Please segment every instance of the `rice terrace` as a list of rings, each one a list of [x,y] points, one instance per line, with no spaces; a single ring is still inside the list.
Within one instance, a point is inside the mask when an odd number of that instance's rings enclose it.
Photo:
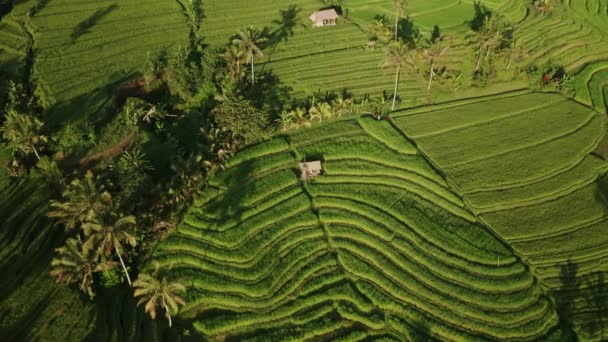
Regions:
[[[0,0],[0,341],[608,341],[608,0]]]

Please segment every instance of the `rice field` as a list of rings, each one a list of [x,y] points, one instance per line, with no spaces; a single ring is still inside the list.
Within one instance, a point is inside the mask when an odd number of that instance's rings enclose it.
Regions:
[[[56,115],[66,116],[57,119],[81,119],[94,113],[114,96],[117,87],[142,71],[148,52],[155,53],[162,50],[172,51],[181,45],[186,45],[189,33],[182,8],[177,1],[138,1],[118,0],[106,1],[88,0],[75,2],[68,0],[49,1],[31,19],[31,24],[35,33],[35,57],[36,61],[34,76],[50,98],[49,101],[57,106]]]
[[[496,98],[489,97],[475,102],[457,102],[429,111],[402,111],[393,121],[406,134],[414,140],[421,151],[444,172],[447,178],[481,222],[496,231],[530,267],[543,286],[557,293],[557,299],[575,303],[571,315],[582,335],[597,340],[602,332],[599,328],[608,324],[608,317],[598,312],[598,307],[608,290],[604,285],[596,285],[597,279],[608,272],[608,246],[605,241],[608,215],[606,201],[600,178],[608,169],[608,165],[592,153],[605,137],[606,116],[578,103],[566,100],[557,94],[517,92],[506,97]],[[595,290],[598,297],[588,297]]]
[[[390,122],[361,118],[334,122],[274,139],[245,150],[229,162],[227,171],[215,177],[175,232],[159,246],[154,257],[170,275],[188,286],[188,303],[180,315],[193,318],[195,329],[206,336],[240,339],[301,340],[311,338],[404,340],[422,336],[444,340],[533,339],[548,335],[556,328],[557,316],[555,309],[522,262],[486,228],[478,223],[463,201],[406,138]],[[303,184],[296,173],[298,160],[323,158],[324,175]]]

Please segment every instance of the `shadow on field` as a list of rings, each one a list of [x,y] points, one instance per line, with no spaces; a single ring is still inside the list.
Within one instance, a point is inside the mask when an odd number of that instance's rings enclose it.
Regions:
[[[208,205],[206,211],[212,213],[213,217],[217,218],[217,223],[220,225],[228,221],[234,224],[239,225],[242,219],[243,212],[249,207],[244,204],[244,199],[254,194],[258,191],[264,192],[266,189],[259,189],[253,177],[252,170],[259,161],[255,159],[246,161],[239,165],[231,168],[223,172],[220,176],[223,181],[220,183],[227,186],[222,195]]]
[[[40,12],[49,4],[50,0],[38,0],[35,6],[32,7],[30,11],[30,16],[34,16],[38,13]]]
[[[398,34],[399,38],[411,48],[416,47],[421,38],[421,34],[419,29],[415,25],[412,19],[407,17],[399,19],[398,28]]]
[[[466,22],[473,31],[478,32],[482,30],[486,26],[486,21],[492,17],[492,13],[490,9],[477,0],[474,4],[474,11],[475,11],[473,19]]]
[[[562,287],[554,293],[557,304],[557,309],[559,317],[559,324],[561,331],[561,341],[577,341],[579,338],[574,329],[576,320],[577,330],[581,332],[585,338],[597,339],[600,340],[608,331],[607,327],[608,323],[608,285],[605,279],[605,272],[600,271],[594,272],[584,275],[579,275],[579,266],[570,260],[561,267],[560,276]],[[608,261],[601,260],[601,263]]]
[[[268,61],[270,61],[276,49],[279,44],[288,42],[290,38],[294,36],[295,32],[294,31],[297,26],[305,28],[307,27],[301,20],[300,15],[301,9],[299,6],[292,4],[287,9],[279,11],[280,15],[280,19],[276,19],[272,21],[272,28],[266,27],[263,30],[268,33],[269,41],[269,46],[272,48],[268,54]]]
[[[98,10],[92,15],[88,18],[78,24],[73,30],[70,36],[73,44],[76,40],[85,34],[90,33],[90,29],[94,27],[100,20],[111,13],[116,10],[120,6],[113,4],[105,8]]]

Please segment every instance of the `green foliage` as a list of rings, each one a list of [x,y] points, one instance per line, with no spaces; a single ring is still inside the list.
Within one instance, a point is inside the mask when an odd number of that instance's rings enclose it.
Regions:
[[[87,121],[83,121],[78,123],[69,123],[63,127],[60,131],[53,134],[51,139],[52,149],[62,156],[67,156],[80,155],[84,151],[86,151],[92,148],[97,140],[97,135],[93,124]]]
[[[123,201],[137,201],[137,198],[143,195],[145,187],[149,187],[151,183],[150,173],[154,171],[154,169],[146,158],[145,154],[137,147],[129,151],[124,152],[119,158],[114,168],[117,174],[118,184],[121,189],[121,196],[123,197]]]
[[[37,150],[44,148],[47,142],[47,137],[42,134],[43,123],[32,115],[19,113],[12,109],[7,111],[4,118],[4,122],[0,128],[0,132],[4,141],[9,149],[12,153],[14,158],[22,158],[27,157],[32,153],[40,160],[40,156]]]
[[[268,114],[257,109],[249,101],[242,99],[229,99],[220,103],[211,113],[216,123],[221,127],[225,128],[233,133],[246,144],[258,141],[270,135],[268,128],[270,124]]]
[[[100,278],[100,285],[106,288],[112,288],[118,286],[123,283],[124,283],[125,279],[124,274],[117,268],[114,268],[100,272],[99,271]]]

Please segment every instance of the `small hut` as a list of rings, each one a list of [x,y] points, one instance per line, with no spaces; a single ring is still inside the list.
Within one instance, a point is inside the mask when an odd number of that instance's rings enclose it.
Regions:
[[[338,17],[339,17],[335,9],[329,9],[325,10],[318,11],[313,13],[309,18],[312,21],[313,27],[333,26],[337,24]]]
[[[321,161],[313,161],[309,162],[304,162],[300,163],[301,179],[302,181],[306,181],[312,178],[316,177],[320,175],[322,171],[322,165]]]

